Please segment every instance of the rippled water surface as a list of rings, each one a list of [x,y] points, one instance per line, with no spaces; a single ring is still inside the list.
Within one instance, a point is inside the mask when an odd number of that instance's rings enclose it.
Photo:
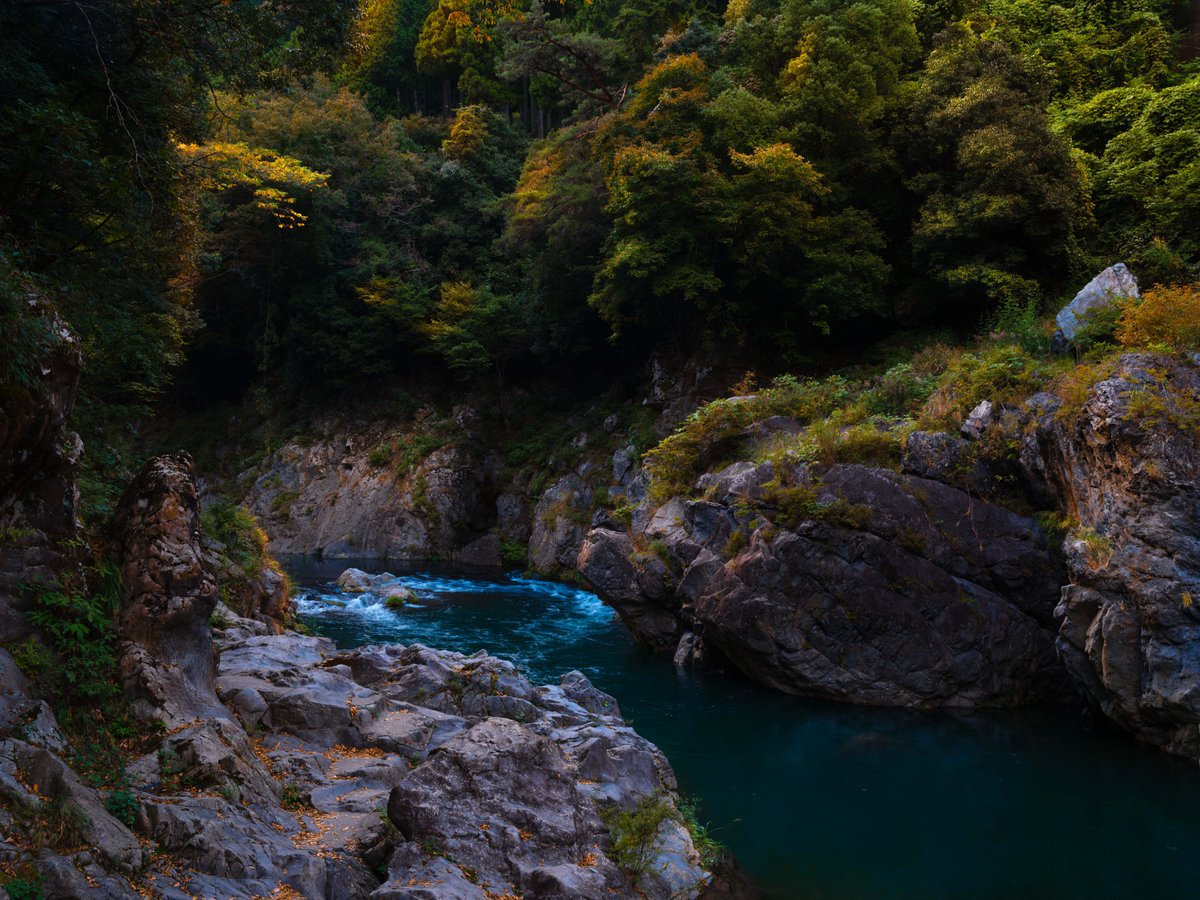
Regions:
[[[328,583],[353,562],[284,561],[302,586],[300,611],[307,624],[346,647],[383,642],[416,643],[469,653],[481,648],[514,661],[534,682],[552,682],[569,669],[581,669],[600,688],[618,697],[625,718],[669,755],[684,791],[699,797],[701,811],[767,896],[785,898],[1200,898],[1200,772],[1113,734],[1095,732],[1083,719],[1045,713],[993,714],[963,717],[859,708],[783,697],[728,676],[687,674],[639,649],[602,601],[585,591],[552,582],[457,573],[399,572],[421,602],[397,612],[372,597],[343,595]],[[380,571],[379,563],[357,563],[367,571]]]

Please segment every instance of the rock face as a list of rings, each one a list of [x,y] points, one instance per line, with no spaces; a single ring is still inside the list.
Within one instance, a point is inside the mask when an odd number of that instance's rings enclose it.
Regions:
[[[221,588],[222,601],[237,615],[259,621],[275,633],[282,633],[292,619],[293,609],[287,578],[274,560],[269,557],[249,563],[239,562],[228,554],[225,547],[207,535],[203,535],[201,544],[205,565]]]
[[[120,673],[124,690],[135,711],[145,719],[161,718],[168,728],[221,714],[213,689],[215,666],[209,633],[209,620],[217,601],[217,585],[204,563],[200,545],[200,511],[191,458],[185,454],[152,458],[125,491],[114,517],[111,548],[121,570],[122,595],[118,629]]]
[[[581,571],[646,643],[666,651],[689,630],[689,647],[718,652],[755,680],[786,692],[864,703],[903,706],[965,706],[1014,704],[1065,696],[1067,683],[1054,653],[1052,617],[1059,590],[1059,562],[1034,522],[939,482],[855,465],[778,472],[771,464],[740,463],[701,481],[705,499],[675,500],[655,512],[644,532],[630,536],[599,528],[589,534],[581,558]],[[766,487],[782,476],[814,504],[800,521],[772,522],[784,516]],[[632,541],[666,549],[666,556],[633,550]]]
[[[1140,296],[1137,280],[1123,263],[1118,263],[1102,272],[1078,293],[1072,301],[1057,314],[1056,320],[1062,334],[1069,340],[1073,340],[1088,318],[1099,310],[1109,306],[1117,299],[1128,297],[1136,298]]]
[[[271,535],[273,552],[284,554],[316,554],[331,558],[359,557],[404,560],[447,559],[493,526],[496,512],[487,497],[485,468],[465,452],[450,446],[434,451],[403,472],[393,457],[381,463],[376,455],[381,447],[400,444],[397,436],[369,431],[307,444],[292,442],[276,452],[255,476],[245,502]]]
[[[565,570],[574,572],[584,535],[583,525],[587,520],[592,498],[592,491],[578,474],[571,474],[561,479],[544,493],[534,511],[532,533],[529,546],[529,565],[537,571],[550,574]]]
[[[1172,358],[1138,354],[1123,357],[1092,387],[1080,410],[1062,410],[1060,400],[1044,395],[1036,406],[1022,456],[1030,478],[1045,482],[1082,527],[1065,541],[1070,584],[1063,588],[1057,615],[1062,619],[1058,648],[1082,692],[1109,718],[1147,742],[1200,763],[1200,483],[1200,369]]]
[[[46,345],[27,382],[0,382],[0,535],[0,644],[21,640],[29,633],[28,623],[17,607],[19,586],[54,580],[58,571],[77,562],[62,547],[71,545],[80,534],[75,476],[83,446],[77,434],[66,430],[66,422],[73,409],[82,367],[82,357],[77,339],[40,297],[30,294],[21,312],[45,335]]]

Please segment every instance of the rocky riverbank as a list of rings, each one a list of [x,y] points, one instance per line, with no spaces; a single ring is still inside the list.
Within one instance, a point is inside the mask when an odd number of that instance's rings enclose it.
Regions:
[[[0,440],[5,537],[0,566],[0,781],[0,879],[13,896],[57,898],[207,897],[344,898],[699,896],[713,879],[677,806],[675,778],[664,755],[623,722],[617,702],[572,671],[556,685],[532,686],[512,665],[481,652],[469,657],[416,645],[373,647],[342,653],[326,640],[289,631],[286,586],[268,560],[202,534],[201,502],[190,457],[179,454],[152,459],[127,489],[104,540],[106,562],[96,564],[76,514],[78,439],[63,431],[79,376],[79,354],[64,328],[48,359],[45,384],[6,400]]]
[[[245,477],[249,504],[292,551],[497,564],[504,558],[553,577],[580,575],[611,603],[640,641],[677,659],[728,665],[777,690],[859,703],[925,707],[1005,706],[1043,702],[1087,704],[1141,739],[1200,762],[1200,659],[1195,642],[1199,528],[1195,476],[1200,467],[1196,362],[1181,354],[1125,353],[1074,366],[1064,356],[1043,376],[1028,375],[1029,358],[1002,348],[968,378],[994,382],[957,416],[935,408],[936,429],[902,417],[846,426],[839,410],[824,423],[774,408],[754,393],[716,401],[715,419],[736,419],[739,426],[712,446],[690,450],[698,470],[665,496],[631,442],[627,415],[576,424],[579,433],[539,479],[514,479],[497,452],[478,449],[478,415],[464,407],[452,415],[451,445],[398,470],[371,460],[381,434],[352,431],[314,443],[288,445]],[[642,407],[657,411],[656,435],[703,430],[705,419],[682,421],[714,388],[712,377],[693,366],[672,378],[659,366]],[[1096,277],[1060,315],[1060,345],[1074,338],[1083,320],[1138,290],[1127,268],[1116,266]],[[934,395],[932,406],[959,400]]]
[[[861,703],[922,707],[1015,704],[1069,699],[1074,692],[1139,739],[1200,762],[1200,615],[1192,598],[1200,596],[1200,499],[1195,476],[1200,470],[1200,371],[1196,358],[1129,353],[1074,374],[1075,396],[1043,392],[1011,405],[980,403],[956,433],[907,433],[898,468],[780,461],[740,462],[699,478],[689,493],[639,506],[629,527],[602,518],[588,535],[579,558],[580,570],[644,643],[687,661],[719,660],[778,690]],[[1065,537],[1009,507],[1055,506],[1068,530]]]
[[[71,744],[7,652],[0,651],[0,793],[3,799],[0,863],[9,874],[35,877],[46,897],[279,897],[332,898],[603,897],[641,892],[652,897],[698,896],[710,877],[675,806],[675,780],[665,756],[623,723],[617,703],[574,671],[553,686],[531,686],[510,664],[481,652],[469,657],[416,645],[375,647],[340,653],[327,639],[275,632],[270,624],[241,617],[217,601],[218,583],[203,561],[197,495],[186,456],[153,459],[125,495],[113,534],[124,577],[119,632],[123,690],[141,727],[158,731],[157,746],[128,763],[120,789],[96,791],[71,769],[82,749]],[[627,813],[652,808],[659,822],[640,848],[644,865],[608,855]],[[47,833],[55,822],[68,822],[69,837]]]

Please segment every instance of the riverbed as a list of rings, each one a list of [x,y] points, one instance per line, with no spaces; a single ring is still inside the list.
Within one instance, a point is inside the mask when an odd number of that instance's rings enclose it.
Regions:
[[[698,798],[700,811],[766,897],[853,900],[860,898],[1172,898],[1196,896],[1200,877],[1200,771],[1102,728],[1080,713],[1032,711],[959,715],[855,707],[779,695],[729,674],[685,672],[640,648],[597,596],[573,586],[509,575],[390,568],[420,599],[398,611],[367,595],[343,595],[330,582],[350,564],[376,573],[384,568],[379,562],[290,559],[283,562],[299,584],[299,612],[304,623],[344,648],[376,643],[416,643],[468,653],[481,649],[513,661],[534,683],[556,683],[562,673],[576,668],[619,701],[624,717],[670,757],[683,792]]]

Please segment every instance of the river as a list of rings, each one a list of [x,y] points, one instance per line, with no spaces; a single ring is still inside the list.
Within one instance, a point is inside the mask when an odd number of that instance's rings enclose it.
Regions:
[[[422,601],[397,612],[370,597],[342,595],[328,583],[350,564],[378,573],[379,562],[289,559],[283,563],[297,581],[301,619],[345,648],[371,643],[418,643],[469,653],[482,648],[514,662],[533,683],[556,682],[562,673],[576,668],[618,699],[626,720],[669,755],[683,792],[698,798],[700,811],[766,897],[823,900],[959,898],[1176,898],[1198,896],[1200,879],[1200,771],[1096,726],[1084,717],[1044,711],[955,715],[854,707],[778,695],[727,674],[692,674],[642,650],[596,595],[571,586],[527,578],[392,568]]]

